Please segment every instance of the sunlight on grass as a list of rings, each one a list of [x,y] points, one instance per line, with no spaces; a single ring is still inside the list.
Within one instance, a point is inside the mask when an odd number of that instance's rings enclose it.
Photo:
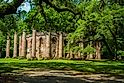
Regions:
[[[107,61],[103,60],[99,61],[92,61],[94,60],[89,61],[85,61],[81,60],[83,61],[73,60],[40,60],[42,61],[35,60],[29,61],[25,59],[20,60],[18,59],[12,59],[8,58],[10,59],[0,59],[0,72],[3,73],[11,72],[15,71],[14,72],[29,70],[38,70],[36,69],[42,70],[46,69],[61,70],[72,70],[85,72],[94,73],[108,73],[113,74],[111,73],[118,74],[124,74],[124,61],[117,61],[119,62],[113,61]]]

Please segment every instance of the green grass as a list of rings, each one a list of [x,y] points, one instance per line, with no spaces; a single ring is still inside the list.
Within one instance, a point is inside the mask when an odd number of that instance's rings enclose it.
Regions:
[[[116,75],[120,74],[124,74],[124,61],[113,61],[103,60],[97,61],[99,60],[94,61],[96,60],[92,61],[94,60],[90,61],[86,61],[70,60],[45,60],[37,61],[39,60],[28,61],[25,59],[21,60],[17,59],[0,59],[0,73],[8,73],[13,72],[17,71],[16,72],[20,71],[31,70],[39,69],[42,70],[47,69],[62,70],[72,70],[91,73],[96,73],[111,74],[116,74]]]

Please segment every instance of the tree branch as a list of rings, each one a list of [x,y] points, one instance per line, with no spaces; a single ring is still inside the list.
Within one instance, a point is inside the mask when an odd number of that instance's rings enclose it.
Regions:
[[[43,16],[45,20],[45,26],[47,26],[48,20],[47,22],[47,17],[43,8],[42,4],[39,4],[40,8],[40,14],[43,15]]]
[[[72,10],[66,7],[64,8],[59,8],[55,6],[55,5],[50,2],[48,1],[50,0],[40,0],[46,3],[48,5],[53,8],[58,12],[63,12],[68,11],[74,14],[75,15],[80,15],[80,12],[76,13]]]
[[[13,0],[13,2],[4,4],[2,5],[0,5],[0,17],[2,17],[9,14],[13,14],[16,13],[17,9],[24,1],[25,0]]]

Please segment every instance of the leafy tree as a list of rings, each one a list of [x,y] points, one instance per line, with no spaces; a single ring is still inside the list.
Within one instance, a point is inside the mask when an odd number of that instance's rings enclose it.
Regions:
[[[121,41],[121,39],[120,38],[124,36],[122,34],[121,37],[118,38],[119,34],[118,35],[118,30],[122,29],[123,23],[122,23],[124,19],[123,16],[123,6],[116,4],[118,3],[110,4],[107,1],[103,7],[103,9],[99,9],[101,2],[97,0],[92,0],[87,2],[79,4],[78,7],[78,8],[82,8],[79,10],[82,11],[82,18],[79,19],[76,24],[77,26],[75,32],[71,33],[71,36],[69,36],[70,40],[75,41],[72,43],[78,43],[76,42],[84,41],[85,44],[89,44],[87,42],[92,43],[97,41],[103,43],[103,47],[105,46],[109,54],[106,54],[115,57],[113,56],[117,57],[117,50],[119,50],[118,44],[120,43],[122,46]],[[121,50],[123,50],[122,48]]]
[[[67,48],[69,52],[71,48],[72,52],[77,52],[81,50],[82,50],[82,47],[78,45],[81,43],[85,44],[83,46],[83,50],[87,48],[87,54],[89,54],[90,48],[92,49],[96,49],[96,53],[97,52],[101,53],[103,55],[109,55],[112,59],[113,57],[117,58],[118,54],[123,54],[119,52],[124,50],[124,44],[123,46],[124,41],[123,36],[124,38],[123,24],[124,26],[124,15],[123,17],[124,9],[123,0],[14,0],[11,2],[5,2],[4,0],[0,0],[1,4],[0,5],[0,15],[1,19],[0,22],[0,26],[5,28],[0,28],[3,34],[9,31],[12,35],[15,30],[19,32],[19,34],[25,29],[27,30],[26,31],[30,33],[31,32],[33,28],[39,31],[49,31],[54,32],[61,31],[69,34],[68,37],[68,43]],[[29,12],[24,11],[20,10],[17,12],[18,7],[24,2],[26,2],[30,3],[31,9]],[[18,13],[18,15],[7,15],[10,14],[15,14],[13,13]]]
[[[8,35],[9,37],[12,41],[11,42],[11,46],[10,51],[11,49],[11,55],[13,51],[13,35],[16,30],[17,32],[17,20],[16,15],[6,15],[4,18],[0,19],[0,24],[1,22],[0,27],[0,37],[1,35],[0,39],[1,41],[0,45],[2,49],[2,54],[6,55],[5,54],[5,49],[6,51],[5,47],[6,49],[6,43],[5,43]],[[3,57],[5,57],[4,55]]]

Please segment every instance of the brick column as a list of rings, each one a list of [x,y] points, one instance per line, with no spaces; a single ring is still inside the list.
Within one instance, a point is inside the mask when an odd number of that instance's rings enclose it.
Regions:
[[[19,36],[19,57],[21,57],[22,47],[22,36]]]
[[[10,56],[10,37],[11,36],[7,35],[7,39],[6,50],[6,58],[9,58]]]
[[[59,58],[62,58],[63,56],[63,35],[60,31],[59,36]]]
[[[51,33],[49,32],[46,36],[46,56],[44,57],[49,58],[50,58],[51,54]]]
[[[57,34],[56,46],[56,53],[55,58],[58,58],[59,52],[59,36]]]
[[[26,35],[25,30],[22,35],[22,43],[21,47],[22,45],[22,49],[21,52],[22,50],[21,54],[21,58],[25,58],[26,56]]]
[[[40,38],[42,37],[37,37],[36,40],[37,40],[36,43],[36,57],[39,61],[40,57],[40,44],[41,46]]]
[[[17,56],[17,33],[15,31],[14,38],[14,45],[13,54],[13,58],[16,58]]]
[[[36,30],[33,30],[32,33],[32,58],[35,58],[36,56]]]
[[[27,56],[26,56],[28,60],[32,59],[31,52],[32,54],[31,50],[32,52],[31,47],[32,43],[31,45],[32,41],[32,38],[30,37],[28,38],[27,39]]]

